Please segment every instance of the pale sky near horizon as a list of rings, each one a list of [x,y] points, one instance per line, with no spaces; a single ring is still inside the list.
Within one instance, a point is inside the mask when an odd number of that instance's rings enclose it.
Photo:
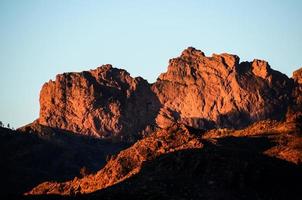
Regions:
[[[38,117],[39,107],[39,92],[42,85],[50,79],[54,79],[56,74],[66,72],[88,70],[107,63],[112,64],[116,67],[125,69],[133,76],[142,76],[150,82],[154,82],[160,73],[166,71],[168,60],[179,55],[185,47],[192,46],[203,51],[208,55],[226,52],[238,55],[242,61],[250,61],[256,58],[267,60],[273,68],[291,76],[292,72],[302,66],[302,0],[252,0],[248,1],[236,0],[206,0],[194,1],[160,0],[140,1],[126,0],[122,1],[112,0],[81,0],[0,0],[0,59],[1,77],[0,120],[5,123],[9,123],[16,128],[31,122]]]

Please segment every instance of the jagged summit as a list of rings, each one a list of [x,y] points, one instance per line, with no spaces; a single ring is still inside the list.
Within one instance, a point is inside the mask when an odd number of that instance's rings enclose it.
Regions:
[[[148,82],[141,78],[132,78],[127,71],[120,69],[114,68],[110,65],[104,65],[93,70],[76,73],[66,73],[56,76],[56,80],[44,84],[40,94],[40,115],[38,121],[43,125],[67,130],[88,135],[99,137],[118,136],[128,136],[143,130],[147,125],[151,123],[156,111],[152,105],[148,104],[149,102],[156,102],[153,94],[150,89]],[[148,105],[148,109],[145,108]]]
[[[170,60],[170,63],[177,62],[181,60],[185,61],[186,62],[193,62],[192,64],[197,61],[205,59],[208,60],[215,60],[219,62],[220,63],[224,63],[225,65],[224,66],[233,70],[240,70],[241,65],[239,56],[233,54],[225,53],[217,54],[213,53],[211,57],[207,57],[202,51],[197,49],[193,47],[189,47],[186,49],[181,53],[180,57],[176,58]],[[250,65],[248,70],[249,70],[255,75],[260,77],[264,79],[268,77],[271,74],[272,70],[268,62],[264,60],[256,59],[255,59],[251,62],[246,62],[251,64]]]
[[[157,95],[162,105],[162,111],[163,115],[159,115],[157,120],[162,127],[169,126],[165,116],[169,116],[170,121],[178,121],[197,128],[201,128],[207,125],[211,124],[217,127],[232,127],[236,128],[244,126],[252,122],[258,121],[267,118],[274,118],[281,119],[286,111],[290,99],[291,83],[290,79],[286,76],[279,72],[272,70],[266,61],[256,60],[252,62],[245,62],[239,63],[239,57],[231,54],[213,54],[212,57],[207,57],[200,51],[191,47],[183,51],[180,57],[174,58],[170,60],[167,72],[161,74],[158,80],[153,86],[153,90]]]
[[[181,58],[185,59],[186,58],[195,58],[193,59],[205,57],[204,51],[203,53],[201,50],[196,49],[193,47],[188,47],[187,49],[183,50],[181,54]]]
[[[302,84],[302,66],[301,68],[293,72],[293,76],[294,82],[295,80],[298,84]]]
[[[57,76],[55,80],[44,84],[40,94],[40,115],[38,121],[43,125],[99,137],[136,137],[140,134],[144,134],[157,127],[167,127],[176,122],[197,128],[206,129],[217,127],[223,127],[240,128],[257,121],[269,118],[280,120],[284,118],[288,107],[293,98],[292,94],[293,86],[291,79],[279,72],[272,69],[266,61],[256,59],[251,62],[240,62],[239,56],[225,53],[217,54],[207,57],[203,52],[192,47],[188,47],[177,57],[170,60],[167,71],[161,74],[155,83],[150,84],[142,78],[134,78],[125,70],[114,68],[110,64],[104,65],[93,70],[74,73],[65,73]],[[294,77],[299,77],[296,71]]]

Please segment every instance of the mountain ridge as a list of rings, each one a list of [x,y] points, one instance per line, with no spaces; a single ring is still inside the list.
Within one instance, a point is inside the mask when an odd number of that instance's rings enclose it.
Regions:
[[[40,115],[37,121],[43,125],[102,138],[111,137],[117,137],[123,140],[134,141],[138,138],[149,133],[158,127],[164,128],[175,122],[182,123],[192,127],[205,129],[230,127],[239,128],[246,126],[254,122],[268,118],[280,120],[284,119],[289,105],[293,99],[292,91],[294,87],[294,81],[298,78],[289,78],[285,75],[272,69],[266,61],[256,59],[251,62],[241,62],[238,56],[226,53],[220,54],[214,54],[208,58],[202,51],[189,47],[183,51],[179,57],[170,59],[167,71],[159,75],[157,81],[151,84],[140,77],[133,78],[126,70],[114,68],[108,64],[97,68],[93,70],[73,73],[66,73],[57,75],[55,80],[44,84],[40,93]],[[299,74],[297,70],[295,77]]]
[[[83,135],[91,138],[124,144],[114,155],[106,152],[106,165],[93,173],[61,182],[51,180],[42,182],[24,194],[29,198],[39,195],[61,195],[69,197],[89,198],[107,197],[111,199],[122,199],[115,194],[130,190],[129,194],[133,199],[135,193],[142,197],[164,198],[182,196],[182,192],[176,191],[174,195],[169,192],[174,184],[181,189],[188,188],[195,200],[200,197],[220,199],[224,196],[235,199],[272,199],[284,199],[289,192],[294,199],[301,194],[295,184],[286,184],[290,177],[298,180],[301,171],[302,153],[302,142],[301,138],[302,122],[302,69],[296,70],[291,78],[273,69],[266,61],[255,59],[250,62],[241,62],[238,56],[225,53],[207,56],[201,51],[189,46],[179,57],[170,59],[167,71],[160,74],[156,82],[151,84],[140,77],[133,78],[127,71],[115,68],[108,64],[93,70],[74,73],[57,74],[56,80],[43,84],[40,95],[40,117],[33,123],[17,129],[25,134],[30,132],[42,136],[49,130],[59,130],[72,135]],[[199,188],[210,188],[195,191],[189,188],[192,184]],[[276,176],[283,180],[281,186],[276,183]],[[224,171],[221,163],[225,164],[231,171]],[[184,192],[187,199],[191,195]],[[223,192],[217,195],[217,189]],[[280,193],[273,193],[276,188]],[[270,173],[271,168],[276,175]],[[194,158],[196,163],[189,161]],[[177,181],[167,182],[166,179]],[[105,162],[101,157],[99,162]],[[181,179],[187,179],[183,184]],[[238,196],[233,191],[239,191]],[[258,174],[263,174],[264,179]],[[229,190],[234,186],[235,190]]]

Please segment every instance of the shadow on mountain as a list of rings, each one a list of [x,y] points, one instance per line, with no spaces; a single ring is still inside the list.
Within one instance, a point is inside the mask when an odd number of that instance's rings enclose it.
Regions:
[[[267,137],[226,137],[218,140],[216,144],[204,141],[205,146],[201,149],[197,149],[183,150],[163,155],[153,160],[145,162],[140,172],[136,175],[120,183],[108,188],[89,194],[74,197],[50,196],[29,196],[24,199],[132,199],[236,199],[299,199],[302,194],[299,183],[302,177],[302,167],[282,160],[263,155],[262,152],[274,145]]]
[[[263,155],[262,152],[274,145],[265,137],[260,137],[250,138],[244,137],[240,138],[230,137],[217,140],[217,144],[206,142],[204,149],[193,149],[180,151],[163,155],[152,161],[145,162],[140,173],[125,181],[116,185],[83,197],[87,197],[87,199],[97,199],[100,197],[103,199],[298,199],[302,194],[299,184],[302,177],[302,171],[301,167],[285,161]]]
[[[1,196],[16,196],[26,192],[42,182],[49,181],[64,181],[68,180],[95,172],[102,168],[106,161],[108,155],[114,154],[129,146],[124,143],[120,143],[109,140],[103,140],[90,137],[77,135],[63,130],[49,128],[42,126],[43,130],[48,130],[40,133],[32,133],[15,131],[8,129],[0,128],[0,138],[1,178],[6,181],[1,187]],[[80,169],[85,169],[80,172]]]
[[[246,128],[256,122],[259,122],[265,119],[268,119],[280,121],[284,120],[285,111],[281,110],[278,113],[274,114],[274,117],[267,118],[265,115],[261,116],[257,119],[253,119],[249,112],[243,111],[234,110],[231,111],[224,114],[219,114],[216,121],[205,118],[196,117],[182,118],[177,122],[183,124],[184,124],[189,127],[202,130],[208,130],[221,128],[234,129],[238,130]]]
[[[225,114],[220,114],[218,117],[217,122],[216,122],[219,127],[224,128],[235,128],[237,129],[244,128],[251,124],[253,121],[251,118],[250,113],[243,111],[233,110]]]
[[[215,122],[212,120],[204,118],[195,117],[192,117],[188,118],[181,118],[179,121],[179,123],[186,125],[186,127],[193,130],[194,129],[201,131],[210,130],[215,128],[216,126]]]

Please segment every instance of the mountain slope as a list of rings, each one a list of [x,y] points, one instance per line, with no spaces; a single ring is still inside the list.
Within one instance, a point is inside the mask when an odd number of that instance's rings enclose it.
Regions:
[[[31,124],[31,126],[19,131],[15,131],[8,129],[0,128],[0,139],[1,177],[3,181],[0,188],[0,196],[18,196],[29,190],[39,184],[48,180],[65,181],[77,176],[81,178],[80,170],[86,168],[85,172],[94,172],[100,169],[105,164],[107,156],[115,153],[127,147],[127,144],[120,143],[92,138],[61,130],[35,124]]]
[[[255,192],[261,196],[272,195],[274,187],[280,187],[274,183],[277,176],[285,180],[298,179],[302,171],[300,164],[302,160],[302,139],[300,130],[296,123],[283,123],[271,121],[263,121],[240,131],[232,130],[214,130],[206,132],[181,125],[174,125],[170,128],[160,130],[139,141],[129,148],[120,152],[117,156],[111,158],[104,168],[94,174],[78,179],[62,183],[48,182],[43,183],[26,194],[44,194],[76,195],[90,193],[120,183],[121,187],[117,185],[113,193],[103,192],[109,196],[120,191],[131,194],[140,194],[146,196],[153,193],[157,194],[170,195],[170,186],[177,185],[187,187],[191,184],[204,185],[203,181],[214,182],[212,193],[217,189],[222,190],[221,196],[225,193],[233,197],[238,197],[227,190],[233,183],[237,189],[242,189],[240,196],[247,196]],[[283,182],[280,191],[284,196],[288,191],[294,192],[294,196],[298,195],[298,188]],[[267,180],[269,191],[262,191],[262,180]],[[254,180],[250,180],[248,176],[255,177],[257,173],[265,174],[264,178],[259,176]],[[242,175],[248,182],[244,182],[237,177]],[[182,183],[182,177],[186,177],[187,183]],[[194,177],[194,173],[199,173],[200,178]],[[168,181],[170,185],[162,185]],[[197,172],[199,168],[205,170]],[[230,169],[224,171],[225,167]],[[253,199],[253,195],[248,198]],[[277,175],[274,173],[282,173]],[[207,195],[203,193],[199,195]]]
[[[143,162],[147,160],[151,160],[160,155],[163,154],[184,149],[200,148],[203,146],[199,139],[193,135],[192,136],[185,127],[175,125],[167,130],[160,130],[141,140],[136,143],[130,148],[120,152],[117,156],[110,159],[105,167],[95,174],[85,177],[82,179],[75,179],[69,182],[63,183],[49,183],[47,182],[40,185],[27,194],[63,194],[72,195],[74,192],[87,193],[110,186],[132,176],[140,171]]]

